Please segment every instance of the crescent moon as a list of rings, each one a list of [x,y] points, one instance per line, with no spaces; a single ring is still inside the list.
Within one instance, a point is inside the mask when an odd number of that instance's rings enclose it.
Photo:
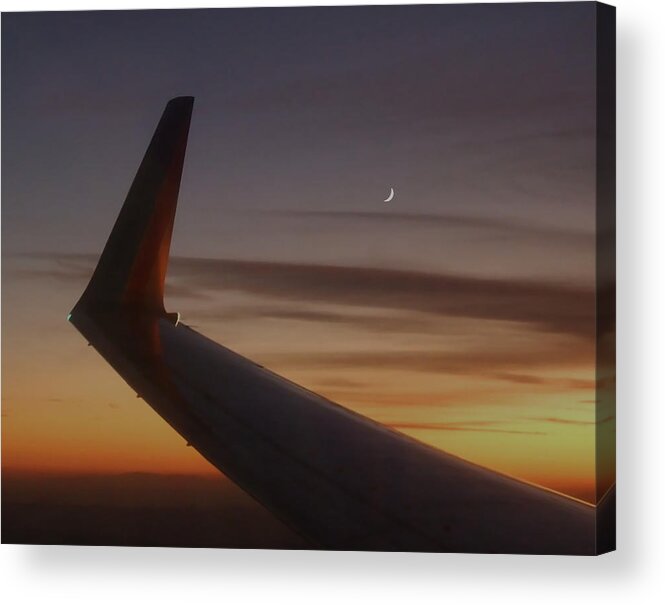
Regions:
[[[382,201],[387,202],[388,202],[392,200],[394,197],[394,189],[391,187],[389,196],[384,200]]]

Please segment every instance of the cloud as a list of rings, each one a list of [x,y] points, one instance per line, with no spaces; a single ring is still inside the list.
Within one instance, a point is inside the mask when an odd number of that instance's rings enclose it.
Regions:
[[[570,350],[563,347],[553,347],[538,349],[485,351],[481,350],[457,351],[424,350],[416,351],[355,351],[291,353],[279,353],[262,356],[262,362],[269,366],[314,370],[338,370],[380,368],[384,370],[461,375],[471,375],[488,379],[567,390],[572,389],[594,389],[595,382],[590,380],[528,375],[521,373],[527,370],[536,371],[543,368],[578,366],[589,361],[589,352],[583,347]],[[511,373],[511,369],[520,369],[520,373]]]
[[[364,388],[368,386],[366,382],[340,377],[330,376],[332,377],[326,377],[321,379],[316,382],[317,386],[325,388],[331,387],[333,388],[355,390]]]
[[[498,379],[520,384],[531,385],[548,385],[552,387],[556,386],[564,390],[588,390],[596,388],[596,381],[592,379],[564,378],[560,378],[537,376],[507,372],[497,372],[496,374],[487,376]]]
[[[412,224],[426,227],[447,228],[452,230],[465,229],[484,232],[495,237],[516,238],[526,238],[539,241],[554,240],[561,244],[594,247],[594,234],[586,231],[543,226],[492,217],[476,217],[467,215],[391,212],[331,211],[296,210],[292,209],[276,210],[264,210],[251,210],[250,213],[277,217],[298,218],[346,222],[383,223],[395,224],[401,227],[407,224]]]
[[[81,291],[91,276],[98,257],[90,254],[58,254],[35,253],[16,255],[26,260],[40,263],[47,262],[51,264],[51,268],[45,268],[44,265],[13,268],[10,273],[18,278],[39,279],[48,279],[75,284],[81,284]],[[186,286],[182,286],[171,281],[166,284],[167,295],[176,298],[205,299],[209,298],[206,294]]]
[[[273,304],[277,301],[300,304],[305,300],[308,304],[321,303],[406,312],[418,312],[439,316],[523,323],[545,332],[567,334],[590,340],[595,338],[595,293],[593,288],[541,280],[495,278],[381,268],[225,259],[172,257],[170,275],[177,286],[178,296],[200,297],[211,291],[237,291],[270,300]],[[95,257],[88,255],[60,255],[52,259],[56,265],[51,271],[38,268],[20,270],[23,275],[85,281],[81,277],[90,274]]]
[[[42,260],[50,260],[54,263],[50,269],[33,267],[25,268],[14,268],[9,272],[17,278],[40,279],[52,279],[61,282],[65,282],[77,284],[79,283],[83,284],[92,275],[92,264],[88,270],[87,255],[78,255],[78,261],[74,256],[65,258],[51,258],[44,255]],[[43,255],[29,255],[30,257],[39,259]]]
[[[401,429],[430,430],[451,431],[486,432],[510,434],[541,435],[546,435],[546,433],[541,431],[529,431],[492,428],[493,425],[502,424],[498,422],[486,421],[478,421],[474,422],[458,422],[438,423],[416,422],[391,422],[387,424],[392,428]]]
[[[264,319],[287,320],[341,325],[371,332],[386,333],[432,333],[436,319],[430,316],[401,313],[396,315],[364,314],[342,311],[322,310],[299,306],[283,307],[275,305],[273,306],[256,306],[234,307],[226,309],[194,310],[186,315],[197,321],[208,320],[223,322],[250,321]]]
[[[525,419],[530,421],[545,422],[557,424],[574,425],[600,425],[609,422],[615,418],[614,416],[609,416],[597,421],[594,420],[590,421],[577,420],[555,417],[530,417]]]
[[[516,279],[500,279],[378,268],[216,259],[174,258],[172,265],[175,275],[191,288],[209,290],[233,290],[284,301],[335,304],[406,311],[416,311],[442,316],[511,321],[526,323],[545,331],[571,334],[587,338],[594,338],[595,297],[593,289],[543,281]]]

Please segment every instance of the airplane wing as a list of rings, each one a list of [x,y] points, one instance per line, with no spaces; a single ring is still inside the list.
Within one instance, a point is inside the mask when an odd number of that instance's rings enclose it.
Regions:
[[[212,341],[180,322],[177,314],[166,313],[163,302],[164,280],[193,102],[191,97],[178,97],[168,103],[89,284],[68,318],[88,341],[136,392],[198,452],[283,521],[319,548],[351,550],[596,554],[596,514],[595,507],[505,476],[430,447],[338,405],[287,380]]]

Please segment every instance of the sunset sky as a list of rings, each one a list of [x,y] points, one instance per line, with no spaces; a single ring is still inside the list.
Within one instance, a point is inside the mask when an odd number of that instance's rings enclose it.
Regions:
[[[548,4],[8,14],[2,17],[2,452],[5,471],[218,473],[124,383],[65,319],[88,280],[167,99],[179,95],[196,96],[169,269],[167,308],[181,313],[183,321],[222,344],[335,401],[440,448],[486,466],[586,500],[595,500],[595,422],[614,423],[614,417],[595,414],[595,165],[594,4]],[[396,198],[383,204],[392,186]]]

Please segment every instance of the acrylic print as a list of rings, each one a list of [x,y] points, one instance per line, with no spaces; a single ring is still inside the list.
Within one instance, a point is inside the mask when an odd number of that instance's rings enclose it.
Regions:
[[[606,5],[578,3],[32,13],[2,15],[2,541],[12,543],[593,555],[614,549],[614,10]]]

